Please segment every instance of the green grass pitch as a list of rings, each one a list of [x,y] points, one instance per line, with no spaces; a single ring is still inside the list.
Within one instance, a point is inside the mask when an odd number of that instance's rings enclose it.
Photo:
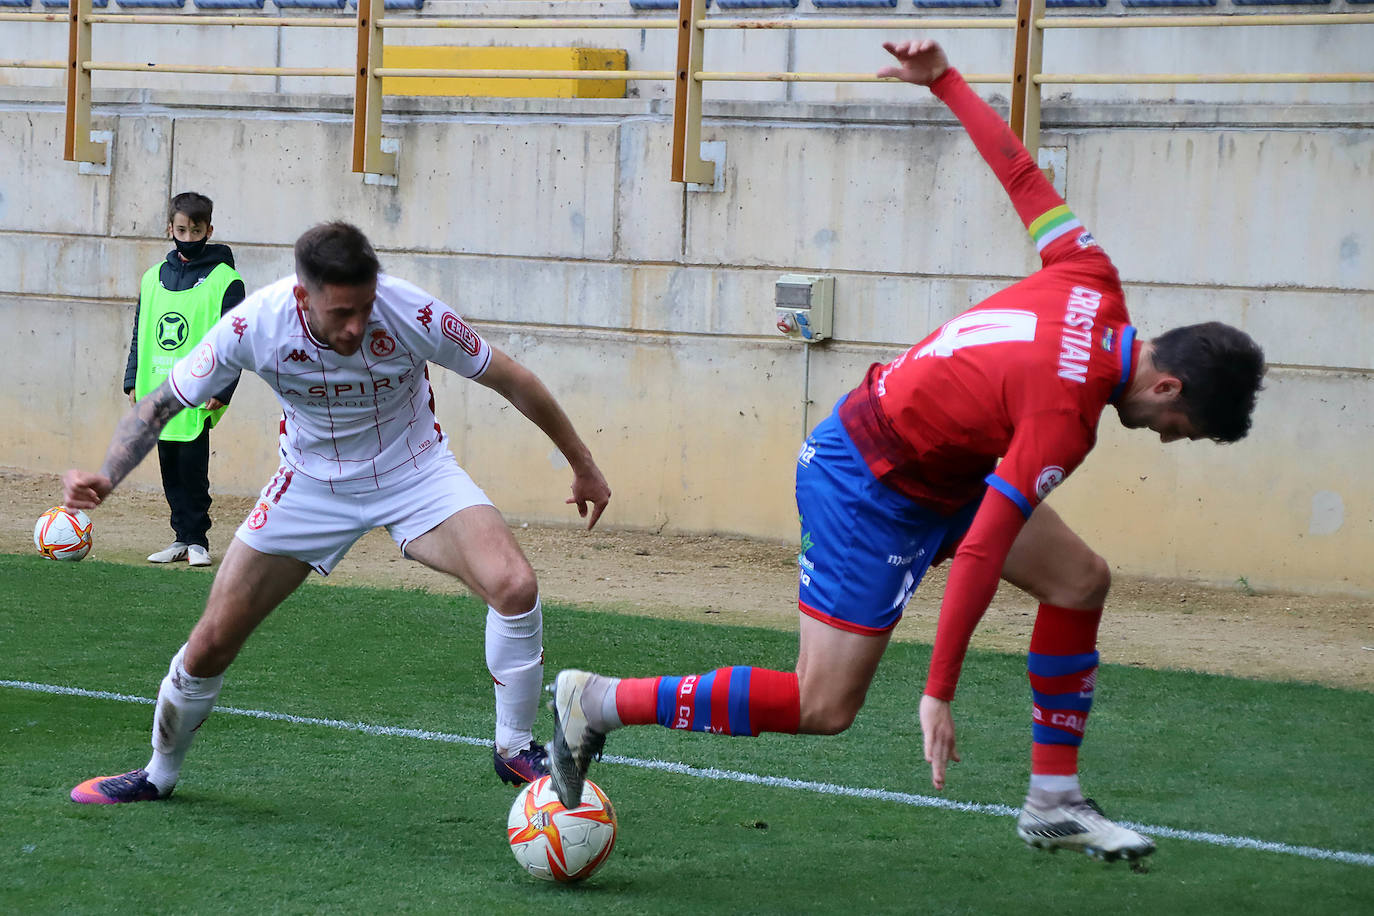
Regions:
[[[1184,832],[1193,839],[1162,836],[1148,873],[1024,848],[1009,816],[820,793],[811,788],[658,771],[631,763],[602,762],[591,773],[615,803],[621,827],[616,850],[601,872],[580,886],[544,885],[520,871],[504,842],[504,820],[514,792],[495,780],[488,746],[217,712],[200,732],[172,800],[131,806],[78,806],[66,798],[76,781],[141,766],[147,759],[152,706],[131,701],[41,691],[25,684],[152,698],[169,660],[199,613],[210,578],[180,572],[0,555],[0,776],[0,911],[8,913],[1072,913],[1368,913],[1374,904],[1374,694],[1104,664],[1082,760],[1085,787],[1114,817]],[[491,685],[483,661],[480,603],[416,591],[339,588],[307,584],[264,624],[227,675],[221,707],[490,739]],[[929,648],[894,643],[856,725],[842,736],[733,738],[641,728],[613,734],[607,754],[793,780],[932,796],[915,713]],[[795,635],[549,607],[546,611],[546,677],[569,665],[628,675],[696,673],[735,663],[791,668]],[[1023,794],[1028,763],[1029,699],[1022,657],[974,652],[967,663],[956,710],[964,762],[953,769],[945,798],[1015,807]],[[1281,852],[1235,846],[1249,840],[1286,844]],[[544,712],[536,733],[547,740],[552,722]],[[1322,851],[1354,853],[1343,860],[1315,858]]]

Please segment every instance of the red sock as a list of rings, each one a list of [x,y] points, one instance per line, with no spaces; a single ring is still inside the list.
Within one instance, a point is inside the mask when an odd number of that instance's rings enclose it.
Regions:
[[[1073,775],[1077,773],[1078,753],[1092,701],[1098,663],[1096,640],[1102,609],[1080,610],[1040,604],[1028,654],[1028,670],[1033,694],[1032,775]]]
[[[624,725],[657,724],[672,728],[740,735],[756,735],[762,732],[797,733],[799,726],[800,703],[799,682],[796,673],[749,667],[724,667],[700,676],[622,679],[616,687],[616,711]]]

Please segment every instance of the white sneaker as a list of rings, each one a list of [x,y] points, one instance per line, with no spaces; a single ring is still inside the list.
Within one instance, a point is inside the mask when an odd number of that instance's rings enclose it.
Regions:
[[[1053,851],[1062,848],[1082,852],[1094,858],[1110,862],[1121,858],[1133,862],[1154,852],[1156,847],[1152,840],[1107,818],[1090,798],[1046,808],[1033,807],[1029,802],[1024,806],[1017,822],[1017,835],[1029,845]]]
[[[188,546],[182,542],[176,541],[163,550],[154,553],[147,557],[148,562],[162,564],[185,560],[188,554]]]
[[[189,566],[196,567],[209,567],[213,561],[207,548],[197,545],[191,545],[186,548],[187,561]]]
[[[584,671],[564,670],[558,674],[550,690],[554,695],[555,730],[549,746],[549,770],[556,793],[565,808],[572,809],[581,804],[582,792],[588,767],[592,759],[600,757],[605,740],[605,734],[592,729],[582,709],[582,695],[589,684],[599,676]]]

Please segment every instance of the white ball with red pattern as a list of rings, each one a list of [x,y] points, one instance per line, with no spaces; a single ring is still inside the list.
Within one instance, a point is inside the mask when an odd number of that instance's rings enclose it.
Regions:
[[[34,543],[40,554],[50,559],[74,561],[82,560],[90,551],[93,543],[92,532],[93,526],[91,520],[83,511],[56,506],[43,513],[36,522],[34,530]]]
[[[611,803],[603,791],[590,780],[585,781],[580,806],[569,810],[559,802],[550,777],[543,776],[526,786],[516,797],[508,816],[508,841],[517,860],[531,875],[548,881],[571,882],[585,879],[596,871],[609,856],[616,840],[617,820]]]

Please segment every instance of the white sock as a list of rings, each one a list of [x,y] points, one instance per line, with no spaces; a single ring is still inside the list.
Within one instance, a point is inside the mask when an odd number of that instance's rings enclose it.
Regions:
[[[505,757],[529,747],[533,740],[532,726],[537,715],[543,680],[542,615],[541,604],[538,597],[531,611],[507,618],[489,606],[485,630],[485,653],[487,666],[495,682],[496,725],[495,740],[497,751]]]
[[[152,738],[153,754],[146,768],[150,780],[165,795],[176,784],[183,761],[198,729],[208,717],[222,686],[223,675],[207,678],[197,678],[188,674],[183,667],[183,659],[186,648],[184,644],[171,661],[168,673],[161,683],[156,706]]]
[[[621,678],[592,675],[581,696],[581,709],[591,729],[604,733],[624,726],[618,714],[616,691]]]
[[[1082,800],[1082,795],[1078,775],[1046,774],[1031,774],[1027,799],[1038,807],[1050,807]]]

